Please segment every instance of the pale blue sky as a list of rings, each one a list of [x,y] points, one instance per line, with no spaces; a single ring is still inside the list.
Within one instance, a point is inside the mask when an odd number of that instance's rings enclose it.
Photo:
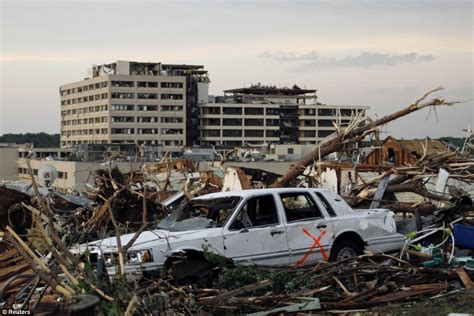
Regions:
[[[365,104],[371,106],[373,115],[382,115],[399,109],[433,87],[443,85],[447,89],[439,94],[451,100],[473,100],[473,1],[467,1],[172,1],[16,1],[1,0],[1,30],[0,133],[17,132],[59,132],[59,85],[83,79],[90,65],[113,62],[117,60],[160,61],[167,63],[203,64],[210,71],[212,94],[219,94],[223,90],[259,82],[284,86],[298,85],[317,89],[321,102],[332,104]],[[388,126],[387,130],[394,136],[408,138],[464,135],[461,128],[474,127],[474,103],[470,101],[455,108],[441,108],[427,119],[428,111],[416,114]]]

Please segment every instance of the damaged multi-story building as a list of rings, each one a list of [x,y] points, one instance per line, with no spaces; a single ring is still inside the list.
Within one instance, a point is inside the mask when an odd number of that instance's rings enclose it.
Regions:
[[[257,144],[316,144],[335,131],[334,123],[340,126],[347,125],[351,118],[359,112],[364,112],[368,107],[357,105],[329,105],[318,103],[316,89],[302,89],[295,85],[291,88],[281,88],[257,84],[249,87],[229,90],[224,90],[224,96],[209,97],[209,103],[200,103],[200,143],[204,146],[213,146],[236,147]]]
[[[201,65],[181,65],[145,62],[119,61],[92,67],[84,80],[60,86],[61,106],[61,147],[71,147],[84,144],[132,144],[162,147],[163,151],[180,152],[184,146],[196,146],[198,139],[198,103],[207,102],[209,79],[207,70]]]

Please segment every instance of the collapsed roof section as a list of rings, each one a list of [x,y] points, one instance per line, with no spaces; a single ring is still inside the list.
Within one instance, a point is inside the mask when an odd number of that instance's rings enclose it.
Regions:
[[[160,62],[147,62],[125,61],[120,61],[120,60],[109,64],[93,65],[89,72],[88,77],[93,78],[104,75],[113,75],[117,74],[128,75],[137,75],[160,76],[191,76],[199,78],[199,82],[209,82],[208,71],[204,69],[204,65],[171,64],[164,64]]]

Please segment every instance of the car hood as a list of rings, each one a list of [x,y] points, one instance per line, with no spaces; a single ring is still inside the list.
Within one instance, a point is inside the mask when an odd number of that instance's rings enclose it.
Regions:
[[[142,232],[136,240],[130,250],[147,248],[149,247],[163,244],[164,245],[171,244],[177,241],[184,241],[199,238],[204,238],[208,235],[208,231],[214,230],[217,228],[210,228],[202,230],[180,231],[154,230]],[[76,246],[83,250],[87,248],[93,249],[98,247],[102,252],[115,251],[117,250],[117,239],[114,235],[114,237],[107,238]],[[136,233],[131,233],[120,236],[122,246],[126,245],[133,237]]]

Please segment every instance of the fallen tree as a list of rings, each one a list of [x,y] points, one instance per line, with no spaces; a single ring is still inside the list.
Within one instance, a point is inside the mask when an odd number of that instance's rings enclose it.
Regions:
[[[294,164],[290,169],[283,177],[273,184],[273,187],[282,187],[287,186],[295,179],[303,173],[306,168],[322,158],[332,153],[343,150],[345,146],[357,143],[361,141],[370,134],[375,132],[382,126],[388,123],[424,108],[446,105],[449,106],[460,102],[448,102],[441,98],[435,98],[426,100],[429,95],[433,93],[445,89],[442,87],[438,87],[427,92],[421,97],[407,107],[397,112],[385,116],[375,121],[366,120],[362,117],[356,116],[346,128],[339,128],[335,134],[329,139],[321,143],[310,153],[301,160]]]

